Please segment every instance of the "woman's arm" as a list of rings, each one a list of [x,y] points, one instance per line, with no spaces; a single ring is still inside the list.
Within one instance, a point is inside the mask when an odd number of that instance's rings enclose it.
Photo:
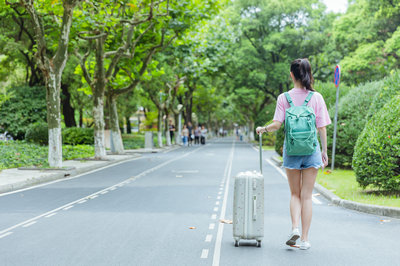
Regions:
[[[273,132],[279,130],[282,124],[282,123],[277,121],[273,121],[272,123],[265,127],[257,127],[256,131],[257,133],[258,134],[266,132]]]
[[[318,130],[320,137],[321,141],[322,155],[322,160],[325,168],[328,164],[327,146],[327,136],[326,127],[320,127],[322,128],[318,128]]]

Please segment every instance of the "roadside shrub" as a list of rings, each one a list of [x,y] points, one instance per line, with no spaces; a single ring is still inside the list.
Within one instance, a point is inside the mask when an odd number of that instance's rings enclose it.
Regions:
[[[27,129],[33,124],[39,122],[46,122],[47,111],[46,110],[46,87],[39,87],[19,86],[11,88],[9,92],[13,95],[11,98],[6,100],[2,105],[0,109],[0,126],[5,131],[7,131],[16,139],[22,140],[25,136]]]
[[[48,143],[48,125],[45,123],[35,123],[28,127],[28,128],[25,135],[25,139],[26,141],[36,143],[42,145],[47,145]]]
[[[335,166],[343,168],[350,168],[352,161],[354,151],[354,147],[359,135],[362,131],[367,121],[366,118],[370,107],[375,95],[383,88],[383,81],[378,81],[376,82],[372,82],[361,85],[351,90],[347,95],[340,99],[339,104],[339,110],[338,115],[336,143],[335,162]],[[333,136],[334,126],[332,125],[327,127],[328,147],[328,155],[330,157],[333,143]],[[333,106],[329,111],[332,122],[334,124],[335,107]]]
[[[63,160],[68,160],[80,158],[86,158],[93,157],[94,155],[94,146],[84,145],[63,145]]]
[[[92,128],[83,128],[72,127],[68,128],[64,128],[62,131],[62,139],[64,144],[75,145],[82,145],[84,144],[89,145],[93,145],[94,143],[94,129]]]
[[[381,189],[392,191],[400,191],[400,95],[392,98],[380,111],[375,114],[365,127],[358,139],[356,145],[353,160],[353,168],[356,174],[358,183],[364,188],[371,185]]]
[[[145,136],[142,134],[123,134],[122,137],[123,141],[124,149],[133,149],[144,148],[145,142]],[[155,143],[157,143],[156,141]]]
[[[384,79],[383,82],[383,86],[381,90],[375,95],[366,118],[368,122],[372,117],[375,114],[388,102],[396,95],[400,94],[400,72],[395,72],[390,76]]]

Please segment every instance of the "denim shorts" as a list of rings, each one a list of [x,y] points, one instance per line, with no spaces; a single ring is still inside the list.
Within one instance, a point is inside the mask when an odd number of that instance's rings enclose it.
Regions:
[[[286,146],[284,141],[283,152],[283,166],[284,168],[301,170],[313,167],[314,168],[318,169],[322,167],[323,165],[321,152],[319,142],[318,142],[316,150],[312,155],[298,156],[290,156],[286,155]]]

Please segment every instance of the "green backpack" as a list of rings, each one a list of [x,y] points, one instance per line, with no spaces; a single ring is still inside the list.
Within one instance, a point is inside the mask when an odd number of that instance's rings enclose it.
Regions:
[[[290,156],[300,156],[309,155],[313,154],[316,150],[318,141],[317,136],[316,121],[316,117],[313,108],[306,106],[315,92],[310,92],[304,102],[302,106],[294,106],[293,102],[289,94],[286,91],[285,95],[291,107],[286,109],[285,116],[285,126],[286,154]]]

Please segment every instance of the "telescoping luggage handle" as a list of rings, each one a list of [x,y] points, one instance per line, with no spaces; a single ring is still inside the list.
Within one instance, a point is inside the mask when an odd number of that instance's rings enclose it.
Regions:
[[[260,170],[261,174],[263,173],[262,168],[262,133],[260,133],[259,136],[259,144],[260,148],[259,146],[260,158]]]

